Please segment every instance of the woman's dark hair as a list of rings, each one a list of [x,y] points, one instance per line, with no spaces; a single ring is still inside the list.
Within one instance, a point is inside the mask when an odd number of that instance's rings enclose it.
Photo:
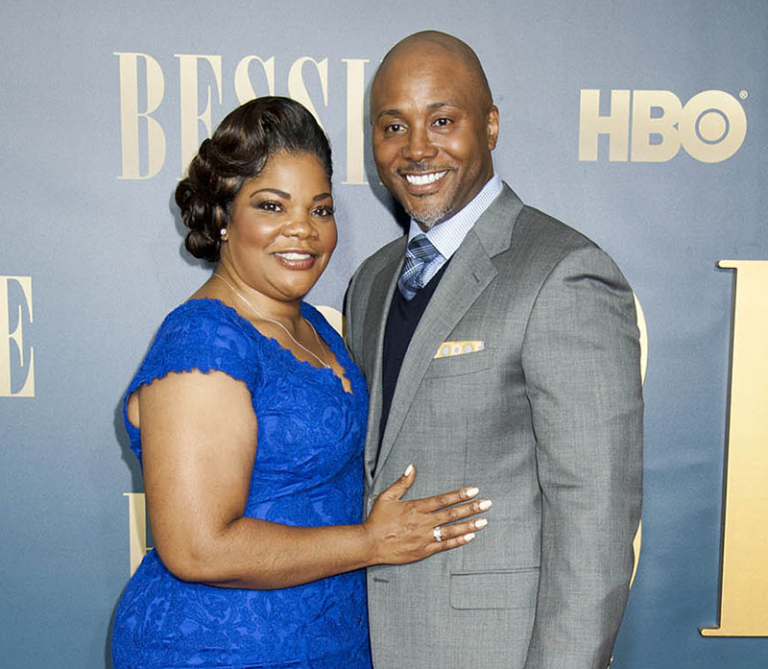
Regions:
[[[195,257],[211,261],[219,260],[221,229],[227,226],[233,201],[245,181],[260,174],[273,154],[284,151],[294,154],[308,153],[318,158],[330,181],[332,174],[331,150],[326,136],[311,113],[299,103],[284,97],[265,96],[245,103],[225,117],[210,139],[206,139],[190,164],[187,177],[178,184],[175,193],[175,200],[180,209],[183,222],[189,230],[185,240],[186,249]]]

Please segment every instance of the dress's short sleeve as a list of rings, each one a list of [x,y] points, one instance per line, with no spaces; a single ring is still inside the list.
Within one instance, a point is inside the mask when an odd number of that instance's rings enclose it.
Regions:
[[[196,370],[206,373],[220,371],[246,384],[251,394],[255,393],[259,375],[256,341],[248,330],[251,326],[237,315],[236,311],[216,300],[204,299],[187,302],[168,314],[159,329],[142,364],[127,390],[124,403],[124,417],[133,450],[140,454],[139,432],[127,418],[127,399],[142,385],[148,384],[173,372],[178,373]]]

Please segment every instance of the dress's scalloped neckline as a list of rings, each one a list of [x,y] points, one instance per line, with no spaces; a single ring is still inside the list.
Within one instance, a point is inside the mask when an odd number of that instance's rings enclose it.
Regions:
[[[236,309],[217,298],[208,298],[204,297],[189,300],[184,304],[191,304],[195,302],[210,302],[214,303],[226,311],[231,311],[239,322],[243,323],[254,333],[279,353],[283,357],[287,357],[302,369],[307,368],[313,372],[324,373],[330,373],[346,395],[355,396],[353,382],[346,365],[342,364],[338,349],[322,335],[318,327],[318,323],[313,322],[311,315],[303,308],[309,303],[301,302],[301,313],[315,329],[318,335],[329,348],[343,372],[343,377],[349,381],[350,391],[345,390],[342,377],[339,377],[331,367],[316,367],[307,361],[299,360],[290,349],[285,348],[275,339],[264,334],[249,321],[238,313]]]

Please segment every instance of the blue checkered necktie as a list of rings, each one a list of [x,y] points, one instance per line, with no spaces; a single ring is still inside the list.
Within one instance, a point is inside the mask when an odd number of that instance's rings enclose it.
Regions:
[[[409,241],[406,251],[404,265],[398,283],[398,287],[405,300],[411,300],[419,289],[424,287],[425,272],[430,263],[440,254],[424,234],[418,234]]]

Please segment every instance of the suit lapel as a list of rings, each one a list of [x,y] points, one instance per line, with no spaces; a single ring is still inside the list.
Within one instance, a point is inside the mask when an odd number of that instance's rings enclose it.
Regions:
[[[383,341],[388,313],[403,261],[407,238],[404,237],[401,244],[396,245],[397,251],[392,260],[376,275],[369,297],[363,331],[364,341],[368,342],[363,346],[363,367],[370,379],[370,404],[368,417],[364,464],[366,483],[371,485],[379,447],[379,429],[382,407],[382,375]]]

